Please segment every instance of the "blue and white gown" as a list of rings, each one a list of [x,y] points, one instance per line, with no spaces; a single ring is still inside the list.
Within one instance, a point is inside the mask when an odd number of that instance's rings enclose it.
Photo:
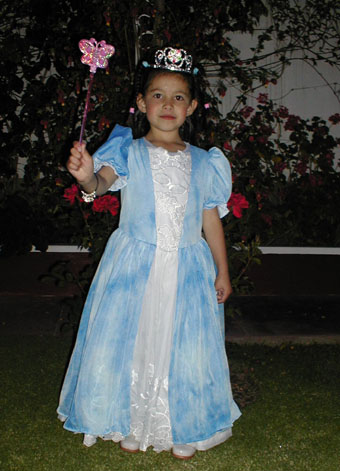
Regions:
[[[58,413],[67,430],[84,434],[84,444],[92,445],[98,436],[107,440],[119,441],[131,434],[140,444],[140,449],[145,451],[150,445],[157,451],[168,450],[175,444],[189,444],[200,450],[205,450],[224,441],[230,436],[233,423],[241,414],[232,397],[227,359],[224,346],[224,321],[223,306],[217,304],[214,285],[215,269],[210,250],[201,235],[203,209],[219,208],[221,216],[227,212],[226,204],[231,193],[231,176],[228,161],[218,149],[214,148],[208,152],[188,144],[185,150],[174,153],[155,147],[144,139],[132,140],[131,129],[116,126],[106,143],[94,154],[95,171],[106,165],[111,166],[119,177],[111,189],[122,189],[122,208],[119,227],[111,236],[91,286],[82,316],[76,343],[62,388]]]

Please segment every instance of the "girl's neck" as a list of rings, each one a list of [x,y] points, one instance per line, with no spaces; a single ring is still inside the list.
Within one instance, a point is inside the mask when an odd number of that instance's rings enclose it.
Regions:
[[[181,150],[185,150],[186,146],[185,142],[181,138],[178,133],[174,134],[170,133],[169,134],[163,133],[161,134],[155,133],[151,130],[146,134],[145,139],[155,146],[158,147],[162,147],[170,152],[175,152]]]

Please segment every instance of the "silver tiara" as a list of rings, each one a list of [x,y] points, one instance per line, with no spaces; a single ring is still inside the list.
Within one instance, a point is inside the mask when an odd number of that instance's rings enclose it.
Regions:
[[[172,71],[192,73],[196,75],[198,71],[197,67],[192,70],[192,56],[187,54],[187,52],[183,49],[178,49],[170,47],[166,47],[165,49],[161,50],[157,50],[155,54],[155,64],[152,65],[145,61],[142,63],[144,67],[148,67],[166,69]]]

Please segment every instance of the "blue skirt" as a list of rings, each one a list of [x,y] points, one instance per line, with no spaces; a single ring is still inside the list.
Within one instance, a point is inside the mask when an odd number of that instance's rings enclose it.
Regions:
[[[61,392],[58,414],[65,418],[64,427],[70,431],[99,436],[117,433],[127,437],[130,431],[130,397],[132,361],[144,294],[157,246],[135,239],[118,228],[111,236],[91,286],[82,316],[76,342]],[[225,351],[223,306],[217,304],[214,284],[215,270],[210,250],[203,238],[198,243],[178,250],[178,282],[169,373],[169,406],[173,442],[178,444],[203,441],[224,430],[229,429],[241,414],[232,397],[227,359]]]

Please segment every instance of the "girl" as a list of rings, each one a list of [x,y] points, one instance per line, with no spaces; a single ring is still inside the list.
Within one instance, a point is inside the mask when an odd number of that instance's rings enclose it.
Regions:
[[[119,227],[110,238],[89,292],[82,316],[76,343],[62,389],[58,414],[67,430],[84,433],[84,444],[91,447],[97,437],[118,442],[123,450],[133,452],[152,446],[155,451],[170,450],[176,458],[189,459],[198,450],[206,450],[230,438],[232,424],[241,414],[232,397],[227,360],[224,347],[224,323],[223,304],[231,293],[223,229],[219,218],[228,212],[226,205],[231,191],[230,167],[224,155],[216,147],[207,152],[183,141],[181,134],[199,105],[198,72],[185,50],[168,47],[158,51],[149,62],[144,61],[136,75],[136,102],[138,109],[134,116],[135,127],[141,130],[147,124],[145,137],[133,140],[130,128],[116,126],[106,143],[91,157],[83,144],[75,143],[67,164],[68,169],[82,187],[83,200],[90,201],[109,190],[122,189],[122,207]],[[206,241],[201,236],[202,226]]]

